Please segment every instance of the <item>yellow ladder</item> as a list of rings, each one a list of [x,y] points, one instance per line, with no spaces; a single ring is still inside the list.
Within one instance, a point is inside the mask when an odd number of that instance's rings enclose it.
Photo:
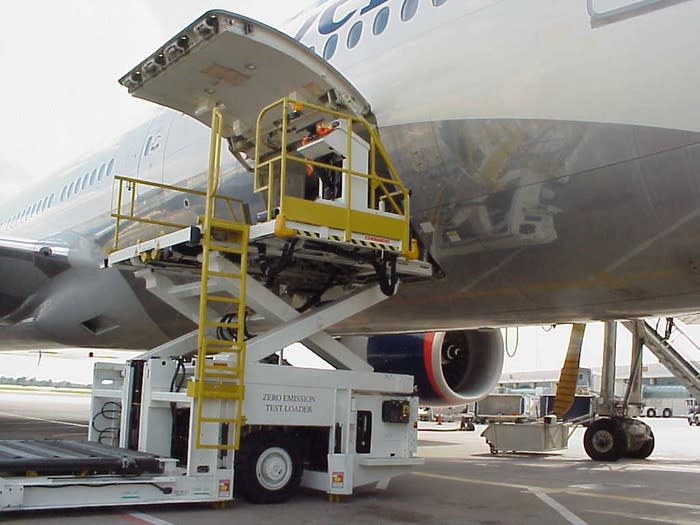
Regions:
[[[213,108],[212,117],[208,183],[204,216],[200,218],[202,229],[202,258],[199,311],[197,360],[194,380],[188,386],[188,395],[193,396],[195,415],[195,447],[203,449],[235,450],[239,448],[241,427],[246,422],[243,413],[245,354],[245,320],[246,314],[245,297],[247,268],[249,225],[233,221],[216,218],[216,192],[219,183],[220,169],[222,117],[219,108]],[[212,268],[212,251],[240,258],[237,273],[227,272]],[[220,319],[209,319],[208,312],[213,304],[230,305],[233,311]],[[218,282],[230,283],[230,296],[210,292],[210,281],[214,277]],[[226,426],[233,436],[230,442],[224,438]],[[204,432],[204,428],[215,424],[217,432]],[[205,433],[210,439],[203,439]],[[222,359],[213,357],[220,354]]]

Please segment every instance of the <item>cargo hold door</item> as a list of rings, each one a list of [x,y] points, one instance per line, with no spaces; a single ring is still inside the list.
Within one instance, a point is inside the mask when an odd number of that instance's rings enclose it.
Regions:
[[[210,122],[212,108],[218,106],[222,111],[224,119],[223,136],[233,142],[240,151],[250,152],[254,146],[257,117],[261,109],[286,96],[293,95],[296,99],[342,110],[372,120],[370,106],[354,86],[327,62],[302,44],[285,34],[254,20],[225,11],[216,10],[207,12],[168,41],[163,46],[120,79],[120,83],[126,87],[132,95],[187,114],[208,126]]]

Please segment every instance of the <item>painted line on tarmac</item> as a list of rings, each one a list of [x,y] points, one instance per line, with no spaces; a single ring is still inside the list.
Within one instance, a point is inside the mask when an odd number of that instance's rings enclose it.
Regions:
[[[653,500],[643,498],[624,496],[620,496],[583,491],[575,488],[553,488],[529,485],[490,481],[479,479],[461,477],[422,472],[413,472],[412,475],[417,476],[458,482],[462,483],[518,489],[535,493],[558,494],[564,494],[632,503],[639,505],[645,505],[676,508],[682,508],[687,510],[700,511],[700,505],[676,502]]]
[[[536,492],[533,494],[546,504],[557,512],[570,523],[573,525],[588,525],[587,523],[565,507],[556,501],[546,494],[540,492]]]
[[[687,520],[679,519],[675,516],[665,516],[655,517],[629,513],[610,511],[606,511],[591,509],[589,509],[590,512],[612,516],[625,518],[637,521],[646,521],[662,523],[672,523],[676,525],[698,525],[698,520]]]
[[[123,518],[127,521],[141,525],[175,525],[170,522],[151,516],[147,514],[136,512],[126,514],[122,514],[122,518]]]
[[[55,420],[48,419],[29,416],[22,415],[0,411],[0,416],[7,416],[17,418],[44,422],[69,426],[72,426],[85,428],[89,428],[89,425]]]

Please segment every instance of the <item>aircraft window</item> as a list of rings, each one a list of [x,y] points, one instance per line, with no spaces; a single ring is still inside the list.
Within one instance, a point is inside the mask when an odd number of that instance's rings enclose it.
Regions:
[[[100,166],[99,173],[97,180],[101,180],[104,176],[104,175],[106,168],[105,164],[104,163]],[[93,170],[93,175],[91,178],[91,184],[93,183],[97,170],[95,170],[94,172]]]
[[[64,186],[61,193],[60,200],[63,201],[65,199],[66,195],[67,186]]]
[[[417,11],[418,5],[418,0],[405,0],[401,10],[401,19],[405,22],[411,20],[415,15]]]
[[[89,184],[92,185],[95,183],[97,174],[97,170],[95,168],[91,173],[90,177]]]
[[[333,57],[335,53],[337,48],[338,38],[337,34],[333,34],[327,41],[324,48],[323,56],[325,60],[329,60]]]
[[[153,139],[153,136],[149,136],[146,142],[144,147],[143,156],[148,156],[149,152],[150,152]]]
[[[80,188],[80,183],[81,179],[80,177],[76,180],[74,190],[74,194],[77,194]]]
[[[432,2],[433,6],[437,7],[441,6],[445,4],[447,0],[432,0]]]
[[[51,207],[55,198],[55,193],[52,193],[49,197],[47,205],[48,209],[49,208]]]
[[[37,207],[37,203],[36,203],[32,205],[30,209],[29,214],[30,217],[34,215],[35,212]]]
[[[67,192],[66,197],[69,197],[71,194],[73,190],[74,183],[71,183]]]
[[[107,167],[106,174],[107,177],[111,176],[114,167],[115,161],[114,159],[111,159]]]
[[[360,20],[353,25],[349,31],[347,41],[347,48],[351,49],[357,46],[361,38],[362,34],[363,26],[363,22]]]
[[[83,179],[82,185],[81,186],[81,190],[83,190],[86,188],[89,181],[90,175],[89,173],[86,173]]]
[[[390,11],[390,7],[383,7],[377,14],[374,21],[373,28],[373,35],[377,36],[384,32],[388,24]]]
[[[40,209],[37,210],[37,212],[43,212],[46,208],[47,200],[49,199],[45,198],[40,201]]]

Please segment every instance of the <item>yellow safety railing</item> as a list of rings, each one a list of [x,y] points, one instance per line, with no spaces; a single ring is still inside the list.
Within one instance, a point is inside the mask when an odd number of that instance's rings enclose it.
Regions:
[[[402,254],[413,259],[417,256],[415,244],[410,240],[410,194],[398,175],[374,127],[362,117],[351,115],[306,102],[284,98],[262,109],[258,117],[256,135],[254,191],[266,193],[267,220],[292,221],[344,231],[344,242],[350,241],[352,233],[357,233],[400,241]],[[326,119],[345,122],[347,166],[337,166],[300,156],[293,151],[301,145],[297,135],[296,140],[290,141],[290,132],[299,116],[313,114],[316,122]],[[306,165],[342,174],[345,191],[343,206],[303,198],[290,194],[288,190],[290,171],[295,170],[297,176],[304,173]],[[367,174],[352,169],[353,130],[361,131],[368,138],[369,156]],[[353,208],[351,177],[368,179],[367,206],[365,210]],[[279,145],[272,145],[266,138],[275,133],[280,136]],[[278,235],[286,233],[283,226],[277,230]],[[384,168],[384,174],[379,173],[380,166]]]
[[[111,215],[116,221],[113,245],[113,250],[118,250],[121,244],[124,222],[139,223],[175,230],[192,226],[191,222],[176,222],[157,219],[157,213],[143,214],[137,209],[142,202],[139,198],[140,189],[153,189],[207,199],[207,192],[193,189],[122,176],[114,176],[112,196]],[[246,205],[244,201],[223,195],[213,194],[213,216],[217,217],[217,212],[222,212],[225,219],[241,223],[246,223]],[[165,198],[161,195],[158,199],[162,202]],[[215,186],[218,187],[218,179]]]

